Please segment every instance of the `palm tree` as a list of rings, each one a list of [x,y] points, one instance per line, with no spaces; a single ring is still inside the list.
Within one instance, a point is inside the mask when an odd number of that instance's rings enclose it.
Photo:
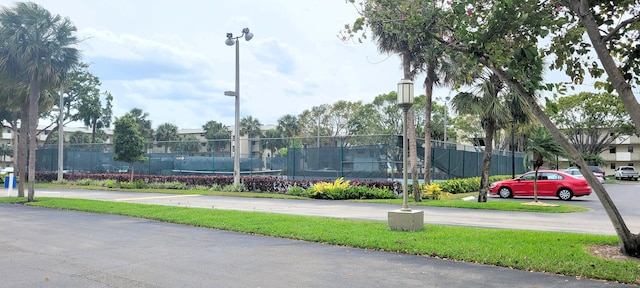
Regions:
[[[166,142],[161,144],[164,146],[164,151],[166,154],[170,146],[173,153],[177,146],[175,141],[179,140],[178,127],[171,123],[164,123],[157,127],[155,134],[155,140],[161,142]]]
[[[277,129],[280,134],[280,136],[289,138],[291,137],[298,136],[301,132],[299,119],[295,115],[288,114],[281,117],[277,120]]]
[[[78,63],[79,53],[78,49],[71,47],[79,42],[75,35],[76,29],[69,19],[51,13],[37,4],[32,2],[18,3],[12,8],[0,11],[0,35],[3,40],[0,67],[0,71],[6,75],[12,75],[15,81],[28,85],[28,99],[22,106],[24,116],[21,120],[23,127],[28,127],[28,135],[30,135],[29,148],[30,155],[36,155],[36,137],[38,118],[38,107],[41,91],[54,87],[60,83],[67,72]],[[34,201],[35,167],[35,157],[30,157],[29,161],[28,186],[28,201]],[[26,131],[21,131],[26,141]]]
[[[205,131],[205,138],[210,141],[208,147],[209,151],[213,151],[214,154],[220,150],[225,146],[223,145],[219,145],[221,141],[214,141],[217,140],[222,140],[220,139],[231,140],[231,132],[228,127],[221,123],[216,121],[211,120],[206,123],[202,127]]]
[[[537,192],[538,169],[544,164],[544,159],[552,159],[556,156],[565,154],[564,150],[555,140],[548,130],[541,126],[536,126],[532,131],[531,137],[527,139],[526,146],[526,151],[531,152],[533,156],[532,164],[535,171],[534,186],[534,201],[538,203]]]
[[[148,141],[153,139],[153,132],[151,120],[146,118],[150,116],[147,112],[143,112],[140,108],[134,108],[127,113],[127,114],[132,116],[137,124],[143,138]]]
[[[460,114],[467,114],[479,116],[485,135],[485,148],[481,168],[480,192],[478,198],[478,202],[487,202],[488,181],[490,172],[491,159],[493,151],[493,140],[495,132],[510,122],[511,118],[509,111],[505,105],[503,100],[499,95],[503,88],[503,83],[493,74],[487,76],[483,82],[476,89],[479,94],[474,94],[466,92],[458,93],[452,100],[452,107]]]
[[[261,127],[262,125],[259,120],[254,118],[251,116],[247,116],[243,118],[242,118],[240,122],[240,134],[243,135],[247,135],[249,139],[250,138],[255,138],[260,137],[262,133],[261,131]]]

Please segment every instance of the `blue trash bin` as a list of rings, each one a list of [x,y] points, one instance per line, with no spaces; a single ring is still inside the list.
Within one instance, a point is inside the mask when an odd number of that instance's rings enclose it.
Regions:
[[[4,188],[9,188],[9,176],[5,176],[4,184]],[[11,187],[16,188],[17,180],[15,176],[13,178],[13,186]]]

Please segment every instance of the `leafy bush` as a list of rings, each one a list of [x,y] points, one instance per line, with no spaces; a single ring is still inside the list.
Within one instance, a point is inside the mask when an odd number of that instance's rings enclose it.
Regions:
[[[217,184],[213,183],[215,184],[213,184],[207,189],[210,191],[222,191],[222,189],[223,189],[221,185]]]
[[[59,184],[64,185],[71,184],[70,181],[66,180],[67,179],[64,179],[60,180],[55,180],[51,183],[55,184]],[[4,181],[4,177],[2,177],[3,179]]]
[[[170,181],[172,182],[156,183],[150,183],[149,182],[148,187],[152,189],[170,189],[181,190],[185,190],[187,189],[187,185],[183,183],[176,181]]]
[[[224,186],[222,190],[224,192],[242,192],[246,191],[246,190],[245,186],[241,183],[237,184],[232,184]]]
[[[436,200],[441,200],[442,190],[438,184],[434,183],[435,184],[426,185],[423,192],[425,197],[429,199]]]
[[[288,191],[289,195],[305,197],[308,197],[307,191],[304,189],[300,187],[296,186],[291,186]]]
[[[453,179],[443,181],[441,182],[437,182],[442,191],[447,193],[456,194],[463,193],[478,192],[480,187],[480,177],[473,177],[469,178]],[[489,183],[509,179],[512,177],[508,175],[495,175],[489,177]]]
[[[111,188],[116,188],[118,187],[118,183],[114,180],[110,179],[106,179],[105,181],[104,179],[104,187]]]
[[[89,186],[91,185],[93,180],[91,179],[86,178],[84,179],[77,180],[72,182],[73,185],[84,186]]]
[[[120,188],[129,189],[142,189],[147,188],[147,184],[145,183],[141,180],[136,180],[132,182],[125,181],[121,182],[120,183]]]

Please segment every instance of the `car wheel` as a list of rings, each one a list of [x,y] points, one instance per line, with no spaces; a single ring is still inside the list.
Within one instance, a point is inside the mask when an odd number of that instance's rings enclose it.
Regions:
[[[558,191],[557,196],[558,197],[562,200],[566,201],[570,200],[573,196],[573,194],[571,190],[567,188],[563,188]]]
[[[498,192],[498,193],[501,198],[510,198],[512,197],[512,193],[510,189],[506,187],[501,187]]]
[[[617,180],[621,180],[619,179],[621,178],[616,176],[615,179]]]

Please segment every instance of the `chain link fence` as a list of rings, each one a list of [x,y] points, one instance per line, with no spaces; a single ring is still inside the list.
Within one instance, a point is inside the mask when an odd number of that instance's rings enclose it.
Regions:
[[[293,179],[318,178],[334,179],[341,177],[348,179],[402,179],[402,137],[395,135],[370,135],[363,136],[272,138],[240,139],[240,170],[242,175],[271,175]],[[234,142],[228,139],[223,140],[158,142],[147,143],[146,163],[134,163],[134,173],[152,175],[233,175]],[[484,147],[432,141],[432,152],[431,175],[434,180],[441,180],[479,176]],[[63,169],[69,173],[129,173],[132,168],[129,163],[114,161],[113,144],[68,144],[64,146]],[[491,175],[520,174],[528,171],[525,154],[520,152],[495,151],[492,156]],[[55,172],[58,168],[58,145],[44,145],[37,150],[36,170],[40,172]],[[418,178],[422,179],[426,168],[423,164],[424,154],[424,140],[419,138],[416,142],[418,149]]]

